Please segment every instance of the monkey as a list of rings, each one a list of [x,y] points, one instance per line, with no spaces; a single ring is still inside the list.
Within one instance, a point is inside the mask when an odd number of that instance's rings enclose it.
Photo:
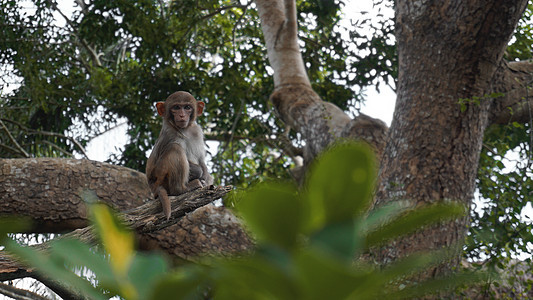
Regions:
[[[178,195],[187,191],[213,184],[213,177],[209,174],[205,161],[206,150],[204,144],[204,138],[202,130],[196,122],[197,115],[201,115],[206,104],[202,101],[197,101],[189,92],[179,91],[172,94],[163,102],[156,102],[157,113],[163,117],[163,125],[146,165],[146,174],[149,185],[154,197],[158,198],[162,205],[165,217],[169,220],[171,211],[169,195]]]

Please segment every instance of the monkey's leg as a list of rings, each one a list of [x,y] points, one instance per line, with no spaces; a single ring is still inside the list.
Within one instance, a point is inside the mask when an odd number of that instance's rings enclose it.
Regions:
[[[158,197],[162,205],[163,212],[168,221],[169,217],[170,219],[171,209],[170,200],[168,196],[168,181],[167,174],[168,170],[165,166],[161,166],[158,162],[158,164],[151,174],[149,175],[150,177],[149,181],[151,190],[154,195],[154,197]]]
[[[171,214],[171,210],[170,199],[169,199],[167,191],[161,186],[160,185],[157,189],[157,194],[162,206],[163,212],[167,220],[169,220]]]

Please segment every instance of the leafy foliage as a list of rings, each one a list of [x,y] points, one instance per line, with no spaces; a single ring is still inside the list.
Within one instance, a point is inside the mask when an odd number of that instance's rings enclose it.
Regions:
[[[129,141],[121,153],[110,158],[110,162],[141,170],[145,168],[146,154],[154,143],[161,125],[153,109],[153,103],[163,99],[176,90],[187,90],[208,103],[206,111],[198,120],[205,129],[208,140],[220,142],[216,153],[212,153],[214,177],[222,183],[245,186],[269,177],[289,178],[288,167],[293,164],[291,154],[285,150],[302,144],[295,132],[286,133],[267,102],[273,86],[256,10],[251,2],[222,0],[182,1],[165,2],[152,0],[122,1],[106,1],[76,2],[72,15],[65,8],[52,1],[5,1],[0,4],[0,22],[3,26],[3,38],[0,42],[0,61],[4,69],[0,74],[4,80],[0,108],[6,129],[0,131],[3,143],[0,152],[1,157],[45,156],[56,157],[79,155],[90,140],[120,123],[127,122]],[[368,37],[357,33],[358,27],[354,27],[354,36],[359,36],[356,50],[342,37],[339,22],[344,1],[298,1],[302,52],[313,87],[324,98],[347,110],[362,100],[353,88],[377,83],[377,78],[395,77],[394,47],[391,22],[387,23],[382,36],[366,44]],[[386,55],[389,62],[374,74],[373,65]],[[368,56],[356,54],[367,48]],[[14,139],[5,135],[8,130]],[[382,31],[376,28],[377,36]]]
[[[527,216],[523,214],[531,204],[529,201],[533,192],[532,165],[530,144],[522,142],[530,138],[530,129],[523,125],[516,123],[505,126],[492,126],[487,133],[481,158],[478,179],[479,192],[485,201],[484,207],[472,210],[475,217],[470,237],[471,242],[467,252],[469,257],[476,259],[491,258],[494,263],[505,262],[508,258],[522,254],[530,254],[532,250],[533,232],[532,215]],[[531,262],[531,256],[526,259]],[[515,160],[510,162],[509,158]]]
[[[304,192],[287,183],[262,183],[242,193],[236,206],[237,212],[248,226],[251,234],[257,238],[257,250],[241,257],[204,259],[201,264],[187,264],[169,272],[167,262],[157,254],[142,255],[133,251],[133,235],[123,228],[102,204],[92,204],[93,221],[109,261],[101,253],[78,241],[64,239],[53,242],[48,254],[22,247],[12,241],[5,242],[7,248],[48,277],[64,281],[92,299],[101,299],[116,295],[129,299],[200,299],[207,295],[216,299],[373,299],[377,297],[394,298],[419,296],[477,281],[482,278],[481,274],[458,274],[423,282],[415,282],[408,280],[426,268],[447,258],[443,253],[424,254],[420,253],[378,269],[360,256],[364,251],[418,229],[421,225],[459,217],[465,210],[459,205],[449,203],[411,210],[396,205],[375,210],[367,217],[366,210],[372,202],[371,193],[375,171],[371,151],[362,145],[346,144],[338,147],[323,155],[315,166],[308,182],[309,189]],[[86,266],[96,274],[97,289],[70,271],[71,266]],[[328,196],[334,187],[328,185],[332,182],[339,182],[340,189]]]
[[[256,11],[251,3],[242,1],[176,1],[166,2],[145,0],[141,1],[94,1],[76,7],[71,16],[52,1],[35,1],[31,2],[5,1],[0,4],[0,22],[5,25],[0,43],[0,60],[5,69],[2,75],[6,82],[15,82],[1,87],[13,90],[1,97],[2,119],[17,144],[30,156],[63,156],[80,152],[90,139],[115,126],[119,120],[127,122],[129,141],[121,155],[113,156],[110,161],[143,171],[147,152],[151,149],[161,125],[153,110],[153,103],[163,99],[176,90],[188,90],[196,97],[207,102],[207,111],[198,120],[207,131],[207,138],[221,143],[217,153],[212,153],[216,178],[225,183],[248,185],[254,179],[261,180],[269,176],[288,178],[287,166],[291,164],[290,157],[277,154],[292,143],[299,144],[297,136],[291,135],[292,141],[278,138],[283,132],[280,122],[276,121],[268,104],[268,98],[273,86]],[[301,23],[316,18],[316,24],[301,27],[304,57],[310,62],[309,73],[315,88],[326,98],[345,108],[358,96],[340,80],[347,77],[345,61],[348,54],[347,44],[334,29],[340,17],[340,2],[318,1],[299,1]],[[0,151],[2,157],[26,156],[16,145],[6,144]],[[81,148],[72,141],[80,140]],[[85,130],[77,130],[81,124]]]
[[[126,230],[103,204],[92,204],[93,221],[102,244],[104,252],[92,248],[88,245],[72,238],[60,238],[49,242],[49,248],[46,253],[29,247],[23,247],[11,239],[3,239],[6,250],[16,254],[23,261],[32,266],[39,272],[46,275],[52,280],[65,284],[76,292],[87,296],[93,299],[106,299],[114,295],[119,295],[126,299],[147,299],[148,295],[156,282],[167,271],[168,265],[162,256],[155,254],[144,254],[134,251],[134,237],[132,233]],[[88,267],[96,276],[99,285],[95,288],[92,283],[80,277],[73,270]],[[2,226],[2,230],[12,232],[21,227],[6,227]]]
[[[398,65],[396,49],[396,43],[394,31],[394,20],[392,12],[395,5],[394,1],[384,0],[375,0],[373,6],[377,11],[376,18],[367,12],[362,12],[352,23],[355,28],[366,28],[366,31],[354,29],[349,32],[350,39],[356,47],[352,53],[349,65],[350,71],[359,75],[348,81],[350,85],[363,86],[373,85],[379,90],[380,85],[384,83],[395,89],[398,75]],[[387,15],[392,16],[387,18],[384,11],[388,11]]]

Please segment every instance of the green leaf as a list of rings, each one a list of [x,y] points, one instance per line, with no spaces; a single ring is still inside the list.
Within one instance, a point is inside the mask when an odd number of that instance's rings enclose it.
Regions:
[[[291,272],[293,263],[287,253],[284,256],[290,260],[273,261],[271,256],[267,257],[261,254],[242,259],[219,261],[215,266],[215,270],[211,273],[216,283],[214,290],[214,299],[226,299],[230,300],[235,299],[298,299],[298,291],[293,277]],[[280,265],[280,261],[285,261],[285,265]]]
[[[0,243],[7,238],[7,234],[12,233],[23,232],[30,228],[31,221],[29,218],[13,217],[5,216],[0,219]]]
[[[372,231],[383,225],[388,222],[392,219],[396,218],[404,212],[409,205],[407,201],[398,201],[391,203],[387,204],[380,207],[373,208],[369,213],[367,217],[363,221],[362,227],[363,226],[365,231]]]
[[[290,248],[294,246],[296,242],[298,234],[302,232],[303,224],[305,220],[305,209],[295,187],[289,184],[275,183],[261,184],[247,192],[236,205],[238,211],[250,229],[257,237],[260,241],[275,244],[285,248]]]
[[[371,195],[375,180],[374,157],[367,145],[350,143],[336,146],[320,157],[314,167],[307,183],[308,192],[306,197],[309,201],[311,212],[311,229],[319,229],[327,223],[342,222],[363,214],[369,207],[371,203]]]
[[[87,245],[78,240],[70,238],[60,238],[51,242],[50,243],[50,255],[52,260],[60,261],[64,261],[70,266],[85,266],[90,269],[97,277],[100,283],[110,288],[117,284],[114,279],[113,272],[108,262],[102,253],[99,253],[92,249]]]
[[[443,261],[446,257],[449,252],[440,251],[440,252],[435,251],[431,253],[417,253],[396,261],[380,271],[379,284],[386,286],[391,280],[399,278],[404,278],[418,273],[422,271],[426,268],[439,262],[439,261]]]
[[[132,233],[124,227],[106,205],[102,204],[93,204],[91,207],[92,219],[105,249],[110,255],[110,261],[114,271],[119,275],[125,275],[129,268],[134,255],[134,237]]]
[[[168,268],[167,263],[161,255],[144,255],[138,252],[132,263],[129,273],[129,278],[132,284],[134,285],[138,292],[138,299],[147,299],[149,295],[154,288],[159,279],[163,277],[166,273]]]
[[[68,286],[74,290],[82,293],[88,296],[92,299],[109,299],[107,298],[87,281],[77,276],[69,270],[67,270],[61,260],[55,259],[50,259],[50,256],[44,254],[37,250],[27,247],[19,246],[15,241],[9,240],[6,244],[6,250],[16,256],[27,264],[33,267],[41,274],[55,281]]]
[[[180,270],[170,275],[163,277],[155,283],[155,287],[152,291],[148,299],[200,299],[201,297],[202,288],[206,286],[206,276],[198,267],[182,267]]]
[[[311,236],[311,246],[318,247],[344,260],[352,261],[353,260],[355,253],[360,251],[362,247],[361,237],[359,235],[359,230],[353,220],[349,220],[344,222],[329,224]]]
[[[408,211],[373,231],[369,232],[366,237],[366,246],[369,247],[376,246],[388,240],[401,237],[401,236],[415,231],[426,225],[435,223],[441,220],[457,218],[465,214],[465,209],[463,205],[456,203],[440,203],[417,208],[414,210]]]
[[[109,255],[109,263],[112,269],[116,279],[116,288],[121,296],[127,299],[136,299],[139,297],[137,288],[131,283],[127,277],[130,268],[135,255],[134,244],[134,238],[133,233],[128,230],[117,218],[105,204],[94,204],[90,206],[91,210],[91,216],[98,234],[101,240],[105,250]]]
[[[299,282],[299,289],[302,294],[301,299],[345,299],[360,285],[366,281],[365,275],[368,270],[363,269],[356,272],[350,265],[329,257],[320,252],[309,249],[296,254],[295,259],[296,275]]]

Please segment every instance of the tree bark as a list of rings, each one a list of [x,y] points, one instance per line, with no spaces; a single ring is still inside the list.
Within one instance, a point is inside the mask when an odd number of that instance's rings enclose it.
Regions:
[[[87,226],[87,214],[86,205],[82,196],[83,191],[93,191],[100,201],[105,202],[118,211],[136,207],[148,201],[151,197],[149,189],[144,174],[127,168],[87,160],[40,158],[34,159],[0,159],[0,215],[16,215],[29,217],[34,222],[30,232],[58,233]]]
[[[502,60],[493,80],[493,93],[503,94],[497,97],[490,113],[489,120],[490,124],[509,124],[510,122],[529,123],[533,123],[533,94],[530,89],[533,82],[533,63],[528,61],[522,62],[517,61],[513,62],[508,62]]]
[[[186,260],[199,255],[216,254],[228,254],[245,251],[251,246],[251,242],[238,219],[227,209],[210,205],[205,206],[192,212],[177,222],[175,218],[168,221],[163,217],[159,201],[154,200],[149,191],[144,174],[127,168],[86,160],[41,158],[43,159],[0,159],[0,215],[21,215],[30,217],[34,223],[29,232],[64,232],[82,228],[88,224],[86,205],[79,191],[93,190],[100,201],[106,203],[118,211],[129,211],[128,216],[139,216],[139,210],[144,213],[144,229],[137,228],[141,249],[161,249],[176,257]],[[0,280],[8,280],[30,276],[30,272],[20,267],[0,251]],[[211,190],[203,189],[184,194],[204,198]],[[170,197],[174,201],[186,201],[181,197]]]
[[[491,93],[493,79],[501,62],[505,48],[527,4],[527,0],[515,1],[422,1],[416,2],[402,0],[396,2],[396,24],[399,59],[399,75],[396,107],[380,169],[380,182],[377,195],[377,205],[404,199],[412,201],[414,206],[442,201],[459,201],[469,208],[473,197],[478,163],[484,132],[490,121],[491,111],[499,102],[487,95]],[[463,241],[469,220],[466,216],[455,221],[425,229],[378,251],[377,258],[379,262],[388,262],[418,251],[436,249],[451,246]],[[439,267],[429,272],[429,276],[437,276],[450,269],[449,265]]]
[[[304,151],[304,159],[307,165],[315,157],[339,138],[346,137],[356,138],[367,142],[379,152],[383,147],[387,129],[383,122],[365,115],[361,115],[353,120],[339,108],[331,103],[323,101],[312,89],[304,65],[298,44],[297,31],[297,25],[295,1],[291,0],[272,1],[268,0],[255,0],[260,18],[269,60],[271,66],[274,70],[274,79],[275,89],[270,98],[281,119],[293,129],[302,134],[306,144]]]
[[[377,205],[408,198],[416,206],[444,201],[459,201],[469,208],[473,196],[479,156],[485,129],[492,123],[502,123],[514,120],[529,120],[527,86],[531,79],[531,66],[517,63],[508,64],[502,60],[505,48],[527,4],[526,0],[504,1],[417,1],[401,0],[396,2],[396,24],[399,58],[399,80],[396,107],[392,124],[389,130],[380,122],[364,116],[352,120],[337,107],[321,100],[308,83],[292,79],[305,77],[294,73],[304,70],[280,63],[279,57],[291,56],[291,61],[300,61],[294,48],[298,41],[293,27],[295,15],[291,0],[266,1],[256,0],[263,28],[270,63],[274,70],[275,86],[271,99],[281,119],[302,135],[306,144],[305,160],[309,161],[340,137],[346,137],[365,140],[375,147],[381,160],[379,184],[376,197]],[[462,242],[468,222],[466,217],[424,230],[377,252],[376,257],[381,262],[387,262],[418,251],[436,249]],[[456,264],[457,260],[452,264],[427,272],[432,276],[437,276]],[[365,124],[361,130],[355,126],[363,120]],[[495,92],[503,92],[504,96],[490,96]],[[508,114],[511,107],[515,114]]]
[[[200,207],[205,206],[228,193],[232,189],[231,185],[226,187],[208,187],[191,191],[180,195],[170,197],[172,209],[169,221],[161,212],[161,204],[155,201],[152,201],[140,206],[125,213],[119,213],[118,216],[126,225],[138,234],[149,234],[160,230],[180,222],[181,218],[191,216],[188,214]],[[11,280],[17,278],[21,273],[24,277],[33,276],[33,270],[27,268],[15,260],[4,251],[0,250],[0,280]],[[73,237],[89,244],[95,244],[98,242],[95,236],[92,226],[88,226],[63,235],[58,238]],[[231,234],[232,241],[237,243],[241,252],[245,250],[251,245],[251,242],[241,229],[240,238],[236,238],[236,233]],[[217,248],[220,252],[227,252],[225,240],[220,240],[220,237],[214,234]],[[187,236],[194,237],[200,236],[202,241],[206,240],[206,235],[201,230],[197,230]],[[191,220],[199,219],[202,220],[202,217],[192,217],[181,226],[195,231],[195,224],[187,226]],[[47,251],[50,242],[46,242],[32,247],[41,251]],[[219,210],[219,214],[208,213],[215,220],[220,220],[220,214],[224,217],[229,217]],[[210,247],[204,244],[203,247],[193,254],[197,256]],[[221,223],[225,225],[224,229],[228,229],[230,222],[223,219]],[[240,223],[234,216],[232,222]],[[216,211],[212,206],[207,212]],[[202,212],[206,216],[206,209]]]

